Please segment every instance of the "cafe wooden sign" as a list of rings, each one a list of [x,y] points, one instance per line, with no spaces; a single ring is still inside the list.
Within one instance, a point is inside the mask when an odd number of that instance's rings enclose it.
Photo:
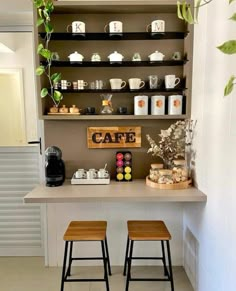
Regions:
[[[88,148],[132,148],[141,147],[141,127],[133,127],[127,126],[129,127],[88,127],[87,130],[87,140]]]

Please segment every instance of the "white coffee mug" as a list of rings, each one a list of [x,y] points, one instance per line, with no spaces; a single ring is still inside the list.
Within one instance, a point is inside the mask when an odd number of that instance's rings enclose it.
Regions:
[[[166,75],[165,78],[165,85],[166,89],[171,89],[176,87],[180,82],[181,81],[179,77],[178,79],[175,75]]]
[[[134,115],[148,115],[148,96],[142,95],[144,96],[139,95],[141,96],[135,96],[134,99]]]
[[[163,20],[155,20],[150,23],[152,24],[147,25],[146,30],[148,33],[149,29],[150,28],[151,28],[151,32],[154,33],[166,32],[165,31],[165,21]]]
[[[71,27],[72,29],[72,33],[80,34],[84,34],[85,32],[85,23],[81,21],[73,21],[72,24],[67,26],[67,32],[71,31],[70,30]]]
[[[106,24],[104,28],[104,31],[107,32],[107,27],[109,27],[109,33],[111,34],[115,33],[113,34],[122,34],[123,28],[123,23],[120,21],[112,21],[110,22],[108,23],[110,24]]]
[[[151,115],[164,115],[165,113],[165,96],[161,95],[155,95],[151,97]]]
[[[126,86],[126,82],[121,79],[117,78],[112,78],[114,79],[110,79],[110,83],[112,91],[113,90],[119,90],[125,87]]]
[[[98,178],[108,178],[109,176],[108,170],[107,172],[103,167],[101,170],[100,168],[97,174]]]
[[[86,171],[83,169],[78,169],[75,173],[75,177],[80,179],[85,178],[86,178]]]
[[[97,170],[93,169],[89,169],[86,174],[87,179],[95,179],[97,176]]]
[[[128,80],[129,84],[130,90],[137,90],[143,88],[145,86],[145,82],[143,81],[139,78],[131,78]]]
[[[182,114],[182,110],[183,96],[181,95],[171,95],[169,96],[168,97],[168,114],[171,115],[180,115]]]
[[[71,82],[69,82],[66,80],[61,80],[61,83],[60,84],[62,91],[63,89],[66,90],[68,86],[71,86]]]
[[[83,90],[85,86],[88,86],[88,83],[83,80],[77,80],[78,88],[76,89],[81,90]]]

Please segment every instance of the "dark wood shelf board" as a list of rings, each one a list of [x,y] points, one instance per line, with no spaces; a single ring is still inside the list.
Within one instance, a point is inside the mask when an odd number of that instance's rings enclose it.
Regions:
[[[62,115],[58,114],[54,115],[53,114],[49,115],[44,115],[41,117],[45,120],[102,120],[152,120],[183,120],[188,118],[186,114],[180,115],[77,115],[61,114]]]
[[[118,35],[111,35],[108,33],[86,33],[82,35],[80,34],[71,33],[63,32],[56,32],[51,34],[51,40],[64,40],[85,41],[111,41],[118,40],[116,41],[129,40],[151,40],[180,39],[184,39],[188,34],[188,32],[170,32],[159,33],[135,32],[125,32],[121,35],[117,34]],[[39,34],[41,38],[45,39],[46,33],[44,32],[40,32]]]
[[[135,61],[122,61],[122,63],[112,63],[103,61],[99,62],[84,61],[80,63],[79,62],[61,61],[53,61],[52,63],[52,67],[80,67],[131,67],[148,67],[169,66],[181,66],[187,63],[189,61],[187,60],[164,60],[162,61],[151,61],[153,62],[147,61],[139,61],[141,62]],[[40,62],[44,65],[47,64],[44,62]]]
[[[65,93],[97,93],[113,93],[111,94],[119,93],[117,94],[124,93],[149,93],[147,92],[154,93],[158,92],[167,93],[181,93],[185,90],[187,90],[187,88],[182,87],[180,88],[167,89],[163,88],[155,89],[150,89],[142,88],[138,90],[121,89],[121,90],[102,89],[98,90],[91,89],[77,90],[70,89],[66,90],[63,90],[57,89],[64,94]]]

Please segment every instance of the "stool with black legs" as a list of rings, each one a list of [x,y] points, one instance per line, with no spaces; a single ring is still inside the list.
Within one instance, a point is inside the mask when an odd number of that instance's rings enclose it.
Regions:
[[[64,289],[64,282],[106,282],[106,291],[109,291],[108,272],[111,276],[111,271],[107,240],[106,235],[107,221],[71,221],[65,233],[63,238],[65,242],[65,247],[63,265],[62,272],[61,287],[61,291],[65,290]],[[71,267],[73,260],[102,260],[104,268],[104,278],[92,279],[76,279],[68,278],[71,274]],[[73,247],[73,242],[84,242],[86,241],[100,241],[101,245],[102,257],[72,257]],[[68,246],[69,250],[68,267],[67,268],[67,264]]]
[[[169,243],[171,236],[164,222],[155,220],[151,221],[141,220],[137,220],[133,221],[127,221],[128,231],[128,236],[127,241],[125,258],[123,275],[125,276],[127,270],[126,287],[126,291],[128,291],[130,281],[170,281],[171,287],[171,291],[174,291],[174,284],[173,279],[171,258],[170,247]],[[131,278],[131,272],[132,260],[148,260],[146,259],[158,260],[162,260],[164,269],[164,278]],[[162,257],[133,257],[134,241],[161,241]],[[165,248],[167,251],[167,257],[168,263],[166,263],[166,253]]]

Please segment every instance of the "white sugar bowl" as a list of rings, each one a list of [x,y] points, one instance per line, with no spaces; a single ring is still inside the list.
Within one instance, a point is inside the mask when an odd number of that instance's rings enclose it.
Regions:
[[[69,55],[68,57],[70,60],[70,62],[80,62],[80,63],[82,62],[84,58],[82,54],[81,54],[76,51],[75,52]]]
[[[108,56],[108,57],[110,61],[110,63],[121,63],[124,57],[124,56],[116,51],[115,51]]]
[[[150,55],[149,56],[150,61],[162,61],[164,59],[165,55],[163,53],[156,51]]]

